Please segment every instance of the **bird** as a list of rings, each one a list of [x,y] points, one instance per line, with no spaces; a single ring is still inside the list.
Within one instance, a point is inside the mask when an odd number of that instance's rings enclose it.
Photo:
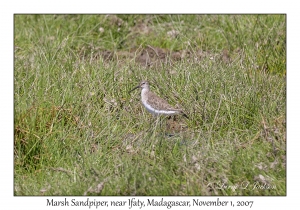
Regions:
[[[141,81],[139,85],[135,87],[131,90],[128,92],[131,92],[139,88],[141,88],[141,100],[143,105],[146,109],[150,113],[155,116],[164,115],[182,115],[187,118],[189,117],[184,113],[182,109],[177,109],[172,106],[165,100],[161,98],[154,93],[150,91],[150,87],[148,81]]]

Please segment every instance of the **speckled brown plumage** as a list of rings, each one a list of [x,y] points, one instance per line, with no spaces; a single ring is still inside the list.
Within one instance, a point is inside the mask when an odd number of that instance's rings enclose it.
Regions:
[[[141,95],[142,102],[145,107],[148,111],[154,115],[162,115],[160,114],[168,115],[181,114],[187,118],[188,118],[186,114],[184,113],[183,113],[182,109],[177,109],[173,107],[165,100],[157,96],[157,95],[150,91],[149,83],[146,81],[142,81],[139,86],[135,87],[132,91],[138,88],[142,88]]]

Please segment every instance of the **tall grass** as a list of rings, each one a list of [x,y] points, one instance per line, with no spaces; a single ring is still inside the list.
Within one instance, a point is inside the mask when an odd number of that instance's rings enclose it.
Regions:
[[[79,15],[15,15],[14,131],[14,181],[15,195],[286,195],[286,131],[285,32],[285,15]],[[139,91],[127,93],[143,79],[150,80],[152,90],[169,101],[172,105],[184,108],[190,119],[176,117],[158,122],[141,106]],[[139,65],[135,60],[139,51],[148,45],[187,55],[176,61],[171,61],[148,67]],[[116,56],[109,60],[102,56],[105,49],[114,52]]]

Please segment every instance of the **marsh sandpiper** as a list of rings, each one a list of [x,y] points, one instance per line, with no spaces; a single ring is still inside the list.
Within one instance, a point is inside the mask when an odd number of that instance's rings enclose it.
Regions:
[[[154,93],[150,91],[149,83],[146,81],[142,81],[139,85],[132,89],[130,92],[138,88],[141,88],[141,100],[143,105],[146,109],[148,111],[153,115],[155,116],[164,115],[176,115],[180,114],[187,118],[188,118],[186,114],[184,113],[182,109],[177,109],[173,107],[165,100],[161,98]]]

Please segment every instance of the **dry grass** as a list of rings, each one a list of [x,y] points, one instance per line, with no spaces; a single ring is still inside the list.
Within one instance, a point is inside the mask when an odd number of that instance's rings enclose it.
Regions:
[[[15,195],[286,195],[286,120],[285,43],[285,17],[278,15],[217,16],[187,15],[180,16],[154,15],[141,16],[57,15],[16,15],[15,20],[15,70],[14,74],[15,126],[14,153]],[[127,93],[144,78],[151,82],[153,91],[165,98],[174,106],[179,105],[187,111],[189,119],[178,117],[164,120],[161,128],[158,123],[150,124],[152,117],[140,104],[139,93]]]

